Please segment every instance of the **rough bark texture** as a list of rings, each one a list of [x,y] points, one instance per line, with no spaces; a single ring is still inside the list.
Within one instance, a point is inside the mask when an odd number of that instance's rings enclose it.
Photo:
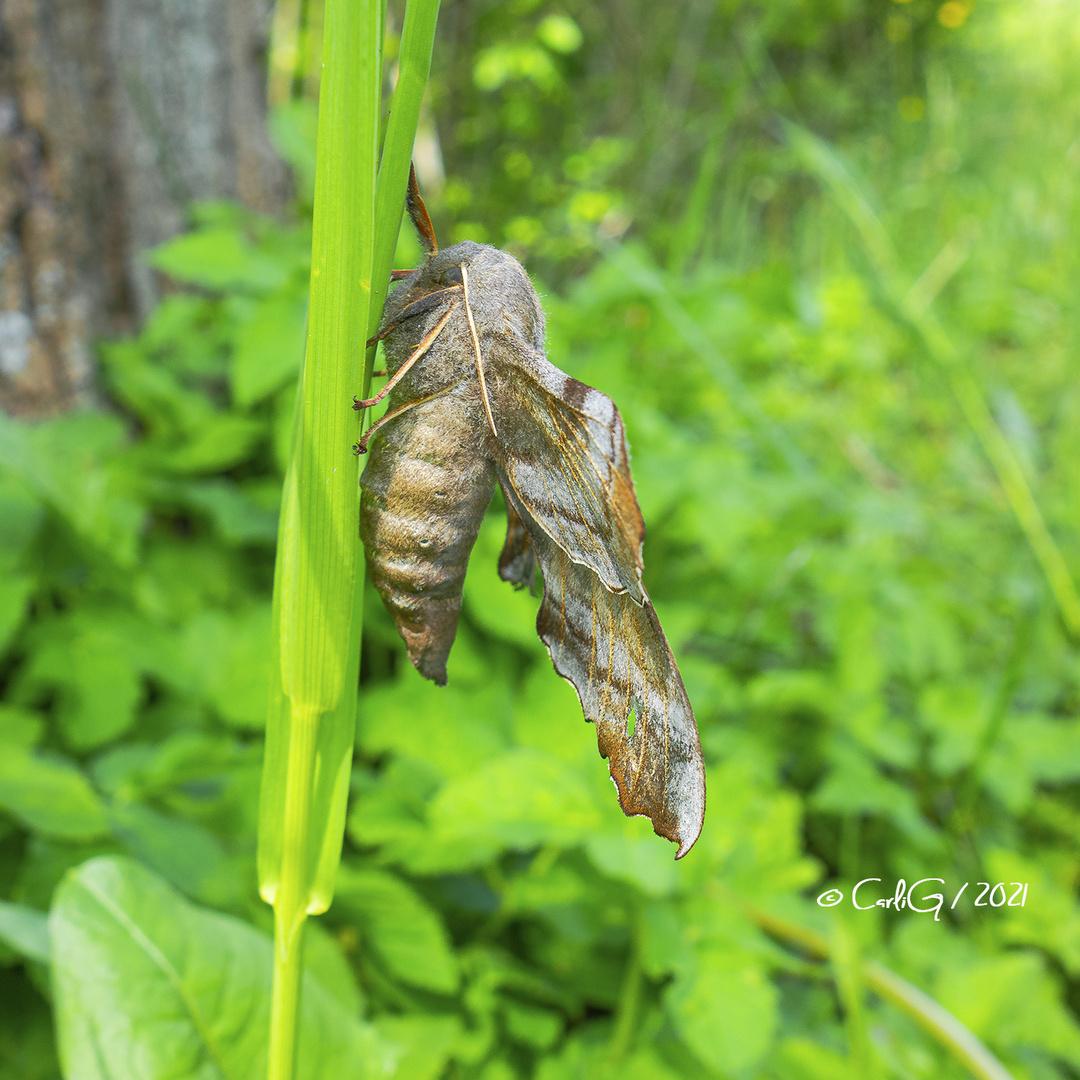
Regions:
[[[15,415],[48,415],[86,403],[93,395],[92,345],[95,337],[125,329],[149,312],[158,292],[154,273],[140,261],[140,253],[180,231],[191,200],[234,197],[261,211],[278,210],[287,195],[287,175],[265,134],[265,57],[272,0],[0,0],[0,407]]]

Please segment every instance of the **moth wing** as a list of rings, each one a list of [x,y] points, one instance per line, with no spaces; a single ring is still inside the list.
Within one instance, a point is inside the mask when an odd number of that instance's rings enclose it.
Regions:
[[[528,587],[534,594],[536,559],[526,528],[512,505],[507,502],[507,534],[498,564],[498,571],[501,579],[512,584],[517,589]]]
[[[607,758],[623,812],[650,817],[656,833],[679,844],[676,859],[686,855],[701,831],[705,805],[705,774],[699,739],[693,712],[669,645],[647,594],[639,604],[628,591],[613,593],[592,569],[571,560],[503,481],[505,499],[526,532],[543,572],[544,594],[537,621],[538,632],[547,647],[557,672],[575,686],[586,719],[596,724],[600,754]]]
[[[644,602],[641,549],[645,529],[633,485],[623,424],[616,405],[607,396],[558,370],[542,353],[507,335],[487,338],[483,362],[492,416],[496,427],[495,455],[509,488],[539,526],[573,562],[591,568],[610,591],[628,593],[638,604]]]

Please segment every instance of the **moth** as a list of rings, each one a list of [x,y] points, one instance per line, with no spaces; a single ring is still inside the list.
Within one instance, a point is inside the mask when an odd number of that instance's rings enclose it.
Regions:
[[[375,397],[353,403],[363,409],[389,395],[388,412],[366,431],[354,451],[371,454],[363,474],[360,527],[369,574],[406,644],[410,661],[422,675],[443,686],[447,681],[446,662],[457,630],[467,561],[497,484],[504,494],[509,525],[497,572],[516,587],[532,586],[538,565],[544,581],[537,628],[558,673],[575,687],[586,719],[596,724],[600,754],[607,759],[624,813],[650,817],[655,831],[678,845],[677,858],[684,856],[700,834],[705,806],[704,768],[694,715],[676,664],[642,580],[644,525],[635,492],[622,420],[611,398],[556,369],[544,355],[544,313],[522,264],[505,251],[468,241],[440,250],[413,175],[406,204],[427,253],[417,270],[393,273],[400,283],[388,298],[375,341],[383,340],[389,381]]]

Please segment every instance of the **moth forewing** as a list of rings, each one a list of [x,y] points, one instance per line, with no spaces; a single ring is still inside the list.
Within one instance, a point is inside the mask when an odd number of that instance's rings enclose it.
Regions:
[[[629,592],[639,603],[643,600],[641,551],[645,529],[635,495],[621,417],[610,398],[561,372],[541,353],[506,335],[486,342],[485,359],[493,412],[505,435],[495,443],[494,453],[512,489],[540,526],[572,561],[591,567],[610,590]]]
[[[608,762],[624,813],[649,817],[656,832],[679,845],[677,859],[685,855],[700,834],[705,806],[704,766],[693,712],[675,662],[648,595],[639,603],[628,593],[608,590],[591,568],[571,561],[501,480],[506,499],[528,535],[544,576],[544,594],[536,626],[558,673],[575,686],[586,720],[596,723],[599,750]]]

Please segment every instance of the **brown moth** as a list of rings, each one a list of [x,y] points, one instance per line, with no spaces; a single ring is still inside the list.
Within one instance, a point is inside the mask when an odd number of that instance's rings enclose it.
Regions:
[[[361,530],[369,572],[421,675],[445,685],[446,661],[456,633],[467,561],[497,483],[503,490],[510,520],[498,573],[517,587],[532,586],[537,563],[545,581],[537,628],[559,674],[575,686],[586,718],[595,724],[625,814],[649,816],[657,833],[679,844],[676,859],[685,855],[700,834],[705,804],[704,768],[693,712],[668,643],[642,582],[643,520],[637,503],[621,416],[609,397],[554,368],[544,354],[544,316],[536,293],[519,261],[501,250],[469,241],[438,251],[426,210],[411,177],[408,209],[429,254],[419,269],[393,276],[403,279],[387,300],[380,329],[390,380],[378,396],[355,405],[364,408],[389,394],[389,411],[364,434],[355,451],[363,454],[377,433],[362,479]]]

